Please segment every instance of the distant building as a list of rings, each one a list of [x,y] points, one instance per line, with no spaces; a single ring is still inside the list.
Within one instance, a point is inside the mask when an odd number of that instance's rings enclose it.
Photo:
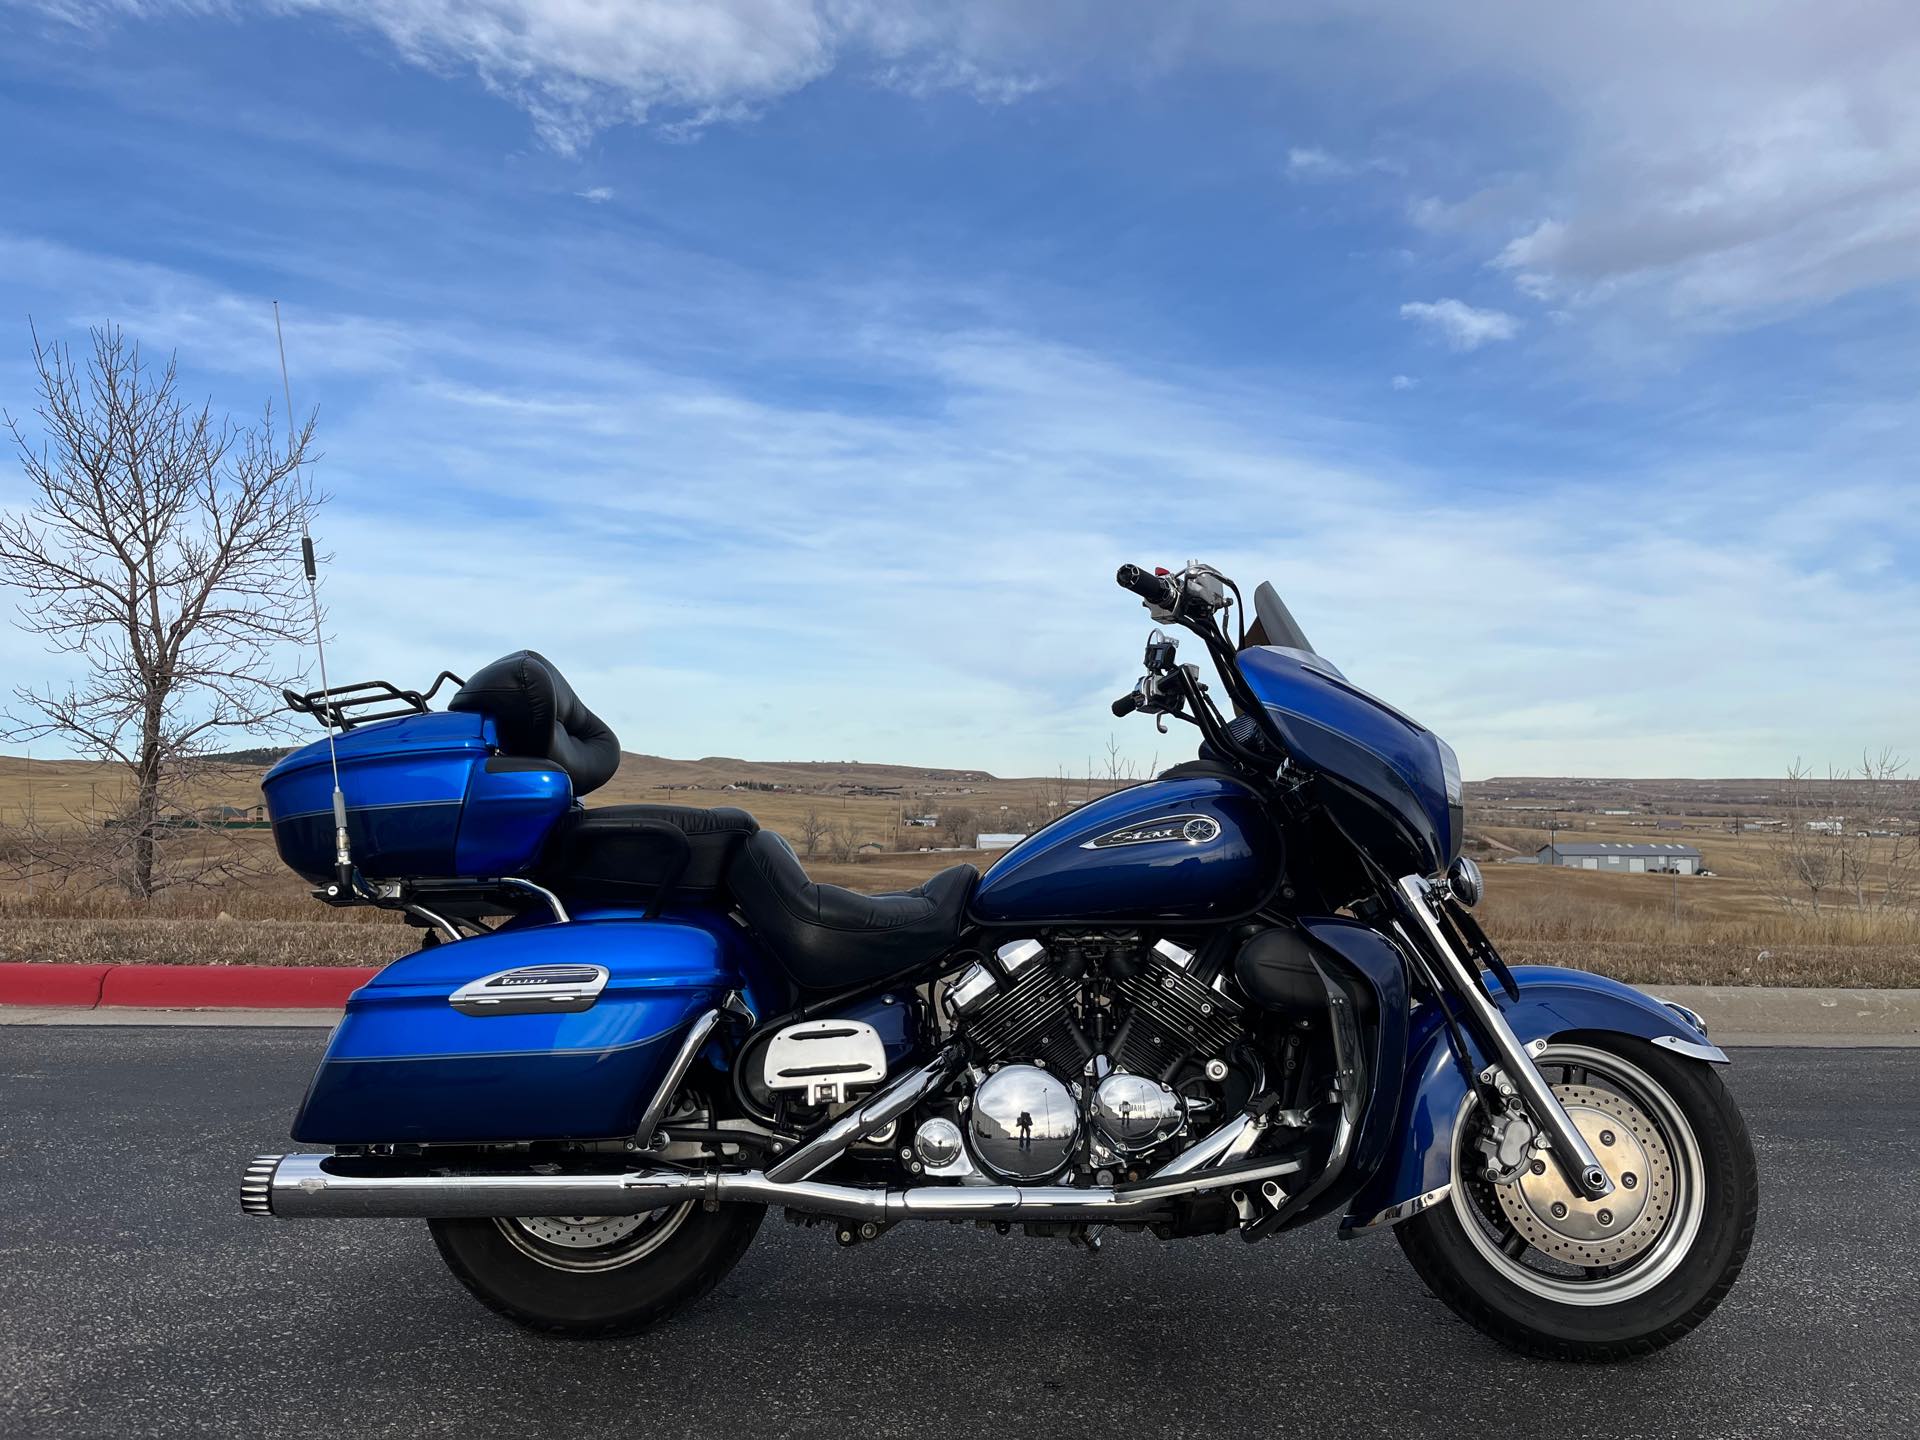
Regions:
[[[1598,842],[1560,842],[1539,848],[1535,863],[1573,868],[1630,873],[1659,873],[1698,874],[1702,868],[1700,851],[1691,845],[1662,843],[1644,844]]]
[[[1008,849],[1026,838],[1026,834],[1012,833],[982,833],[977,836],[975,849],[984,850],[1003,850]]]

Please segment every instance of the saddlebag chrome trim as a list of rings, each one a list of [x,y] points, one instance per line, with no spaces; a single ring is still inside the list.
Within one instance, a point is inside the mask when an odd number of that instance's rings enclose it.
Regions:
[[[449,1004],[460,1013],[475,1017],[511,1015],[575,1013],[591,1009],[611,978],[608,968],[597,964],[561,963],[525,965],[494,972],[461,985],[449,996]]]

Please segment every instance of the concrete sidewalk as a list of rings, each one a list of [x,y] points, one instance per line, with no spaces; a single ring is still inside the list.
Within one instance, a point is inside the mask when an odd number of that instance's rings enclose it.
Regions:
[[[1725,1045],[1778,1045],[1801,1046],[1844,1045],[1920,1046],[1920,989],[1845,989],[1782,987],[1668,986],[1647,988],[1650,993],[1688,1007],[1700,1015],[1717,1044]]]
[[[1829,989],[1774,987],[1668,986],[1649,989],[1649,993],[1693,1009],[1708,1024],[1712,1040],[1723,1046],[1815,1046],[1920,1047],[1920,989]],[[0,1025],[331,1027],[341,1012],[331,1008],[220,1008],[84,1007],[0,1005]]]

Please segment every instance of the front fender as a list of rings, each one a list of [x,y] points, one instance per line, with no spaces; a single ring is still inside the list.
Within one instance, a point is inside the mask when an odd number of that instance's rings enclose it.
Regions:
[[[1468,1087],[1450,1051],[1440,1015],[1431,1003],[1415,1010],[1398,1121],[1387,1154],[1371,1180],[1356,1193],[1341,1227],[1344,1232],[1405,1219],[1441,1198],[1452,1181],[1452,1136]],[[1604,976],[1556,967],[1522,966],[1512,970],[1521,998],[1509,1002],[1491,973],[1480,977],[1523,1044],[1585,1030],[1633,1035],[1710,1063],[1727,1064],[1727,1058],[1683,1013],[1638,990]],[[1487,1065],[1469,1034],[1468,1044],[1476,1069]]]

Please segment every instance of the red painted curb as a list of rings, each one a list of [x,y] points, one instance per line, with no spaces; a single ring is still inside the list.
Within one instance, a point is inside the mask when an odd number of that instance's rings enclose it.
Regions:
[[[0,1003],[10,1004],[93,1008],[99,1005],[105,973],[113,967],[103,964],[39,964],[15,962],[0,964]]]
[[[21,964],[0,964],[0,1004],[58,1006],[127,1006],[186,1009],[221,1008],[340,1008],[350,994],[378,972],[377,967],[317,967]]]

